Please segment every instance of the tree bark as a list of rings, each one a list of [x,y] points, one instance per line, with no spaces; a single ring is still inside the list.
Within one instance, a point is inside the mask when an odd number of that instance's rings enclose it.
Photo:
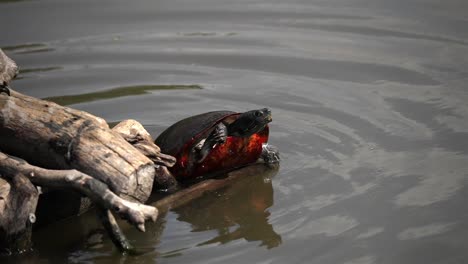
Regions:
[[[2,178],[0,178],[0,254],[11,255],[31,250],[31,238],[32,224],[36,221],[35,212],[39,194],[37,190],[27,178],[23,174],[19,173],[10,174],[2,172]]]
[[[141,231],[145,231],[145,220],[157,220],[157,208],[134,202],[144,203],[151,194],[155,173],[155,165],[152,160],[166,166],[171,166],[175,160],[169,156],[162,154],[157,146],[137,141],[138,150],[125,140],[121,133],[111,130],[104,120],[87,113],[69,108],[11,91],[11,97],[0,93],[0,151],[22,158],[37,166],[30,165],[25,161],[0,153],[0,172],[3,177],[20,173],[29,178],[34,184],[48,189],[59,190],[60,205],[53,211],[48,210],[45,214],[59,216],[48,218],[53,221],[64,217],[78,214],[90,203],[85,199],[80,199],[80,194],[89,197],[99,207],[104,225],[118,248],[122,250],[128,250],[130,246],[117,224],[111,211],[133,224]],[[27,237],[31,237],[31,229],[24,227],[12,235],[5,233],[1,248],[19,247],[12,243],[11,237],[18,238],[17,233]],[[10,209],[9,218],[0,224],[0,228],[10,229],[8,219],[19,217],[21,204],[17,201]],[[4,196],[13,201],[26,196],[25,191],[9,188],[10,192]],[[65,201],[73,201],[74,206]],[[73,210],[63,210],[71,207]]]
[[[117,133],[125,140],[131,144],[143,154],[149,158],[153,161],[155,165],[159,165],[169,167],[171,167],[175,164],[176,160],[175,158],[169,155],[161,153],[159,146],[157,146],[151,136],[144,128],[140,123],[133,119],[129,119],[121,122],[111,129]]]
[[[161,153],[160,149],[154,142],[151,136],[140,123],[135,120],[129,119],[130,120],[125,120],[117,124],[112,130],[116,132],[143,154],[152,160],[156,166],[156,173],[154,179],[154,189],[159,190],[173,190],[177,188],[177,181],[167,169],[167,167],[171,167],[175,164],[176,160],[174,157]]]
[[[51,169],[77,169],[107,184],[114,193],[128,199],[145,203],[151,192],[155,173],[153,162],[123,139],[120,135],[110,130],[106,122],[102,119],[81,111],[58,105],[54,103],[34,98],[12,91],[10,96],[0,95],[0,151],[22,158],[35,165]]]

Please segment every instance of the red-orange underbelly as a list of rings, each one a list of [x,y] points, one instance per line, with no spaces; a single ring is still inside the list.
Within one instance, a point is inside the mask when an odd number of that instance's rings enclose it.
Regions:
[[[244,166],[248,164],[253,163],[260,157],[262,150],[262,145],[268,141],[269,130],[267,126],[265,129],[247,138],[235,137],[229,136],[224,144],[220,144],[215,146],[202,163],[195,164],[190,172],[185,167],[186,156],[182,155],[178,160],[175,166],[169,170],[178,178],[191,178],[213,173],[220,172]]]

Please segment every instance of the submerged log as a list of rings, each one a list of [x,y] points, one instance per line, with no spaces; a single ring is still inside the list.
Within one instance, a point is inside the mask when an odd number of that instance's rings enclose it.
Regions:
[[[158,208],[159,211],[165,211],[179,207],[188,203],[200,197],[207,192],[213,192],[229,186],[243,178],[254,177],[262,174],[265,179],[270,179],[279,171],[279,164],[267,164],[257,163],[225,173],[217,177],[206,179],[166,196],[161,198],[156,201],[149,203]]]

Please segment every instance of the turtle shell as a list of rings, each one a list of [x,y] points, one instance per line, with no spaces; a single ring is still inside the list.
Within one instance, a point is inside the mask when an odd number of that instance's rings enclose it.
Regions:
[[[256,161],[259,157],[262,151],[262,145],[268,141],[269,130],[267,125],[263,130],[248,137],[243,137],[228,136],[225,143],[216,145],[210,152],[203,162],[196,164],[189,168],[188,164],[193,146],[207,137],[212,132],[216,125],[222,122],[227,125],[233,122],[242,114],[230,111],[214,111],[190,117],[182,120],[169,127],[154,142],[161,148],[161,152],[174,156],[177,160],[176,164],[168,170],[178,178],[191,178],[216,172],[224,171],[243,166]]]

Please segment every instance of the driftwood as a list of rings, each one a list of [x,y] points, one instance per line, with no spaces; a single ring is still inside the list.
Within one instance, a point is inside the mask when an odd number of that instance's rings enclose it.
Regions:
[[[117,133],[128,142],[131,144],[143,154],[152,160],[156,165],[160,165],[168,167],[171,167],[175,164],[176,160],[174,157],[161,153],[160,148],[155,144],[151,136],[144,128],[140,123],[135,120],[129,119],[130,120],[125,120],[117,124],[112,130]]]
[[[45,169],[33,166],[22,160],[0,153],[0,174],[5,175],[10,175],[13,173],[19,173],[26,176],[33,184],[40,186],[45,186],[59,188],[72,188],[89,197],[95,202],[102,207],[113,211],[134,225],[141,231],[145,231],[144,224],[146,219],[155,221],[157,216],[157,209],[151,206],[144,205],[137,203],[128,201],[118,196],[110,190],[106,184],[77,170],[53,170]]]
[[[83,173],[76,170],[49,170],[30,165],[24,161],[0,153],[0,171],[1,175],[12,175],[12,173],[16,173],[22,176],[27,183],[31,184],[28,180],[37,185],[63,189],[72,188],[92,199],[96,203],[101,207],[104,212],[101,218],[105,227],[107,228],[112,239],[117,242],[121,242],[121,244],[115,244],[121,249],[126,251],[129,247],[121,245],[128,244],[122,233],[118,231],[118,226],[109,226],[106,224],[110,222],[115,222],[112,215],[109,211],[110,210],[116,213],[121,217],[137,227],[140,231],[145,232],[144,224],[146,220],[156,221],[158,210],[154,207],[145,205],[125,200],[110,191],[107,185]],[[7,219],[22,217],[16,210],[21,207],[24,210],[28,210],[31,215],[35,212],[35,206],[30,208],[29,203],[25,197],[31,196],[32,191],[27,192],[23,191],[15,194],[21,198],[22,203],[18,202],[11,206],[9,211],[0,209],[2,216],[0,219],[9,220]],[[10,237],[17,241],[26,241],[19,245],[2,246],[1,248],[14,248],[11,252],[24,250],[27,249],[26,244],[31,241],[21,237],[16,233],[12,233],[16,235],[0,235],[0,241],[5,241],[5,243],[10,243]],[[26,233],[30,233],[30,229],[23,228],[20,234]],[[10,225],[0,223],[1,226],[6,228]],[[20,176],[16,175],[13,179],[17,179]],[[112,227],[116,230],[108,229]]]
[[[154,179],[154,188],[158,190],[168,190],[173,191],[177,186],[177,181],[167,169],[167,167],[171,167],[175,164],[176,160],[174,157],[161,153],[160,148],[155,144],[151,136],[140,123],[135,120],[129,119],[131,120],[125,120],[117,124],[112,130],[117,133],[142,153],[153,161],[156,166],[156,173]]]
[[[112,210],[136,226],[140,231],[144,231],[144,220],[155,220],[157,213],[156,208],[139,204],[145,202],[151,194],[155,172],[154,162],[125,140],[120,134],[110,129],[104,120],[84,112],[65,107],[49,102],[30,97],[11,91],[11,97],[0,93],[0,151],[0,172],[3,179],[21,173],[31,180],[34,184],[48,188],[63,189],[71,188],[90,198],[104,210]],[[159,148],[153,147],[150,157],[162,165],[171,166],[171,157],[162,154],[158,161]],[[116,237],[120,232],[108,229],[113,241],[120,241],[119,248],[126,249],[124,236]],[[103,224],[114,222],[110,212],[106,211],[102,215]],[[0,219],[5,220],[16,212],[3,210],[0,214]],[[3,235],[0,240],[8,242],[11,236]],[[31,164],[11,157],[20,157]],[[146,146],[146,152],[151,151],[151,146]],[[0,195],[11,195],[4,190]],[[77,195],[74,191],[66,195]],[[106,225],[112,228],[117,228],[112,225]]]
[[[102,119],[84,112],[61,106],[51,102],[41,100],[12,91],[10,96],[0,95],[0,149],[4,152],[24,159],[34,165],[51,169],[77,169],[107,184],[113,192],[127,199],[142,202],[146,201],[151,193],[155,171],[153,162],[133,147],[121,137],[109,129],[107,123]]]

